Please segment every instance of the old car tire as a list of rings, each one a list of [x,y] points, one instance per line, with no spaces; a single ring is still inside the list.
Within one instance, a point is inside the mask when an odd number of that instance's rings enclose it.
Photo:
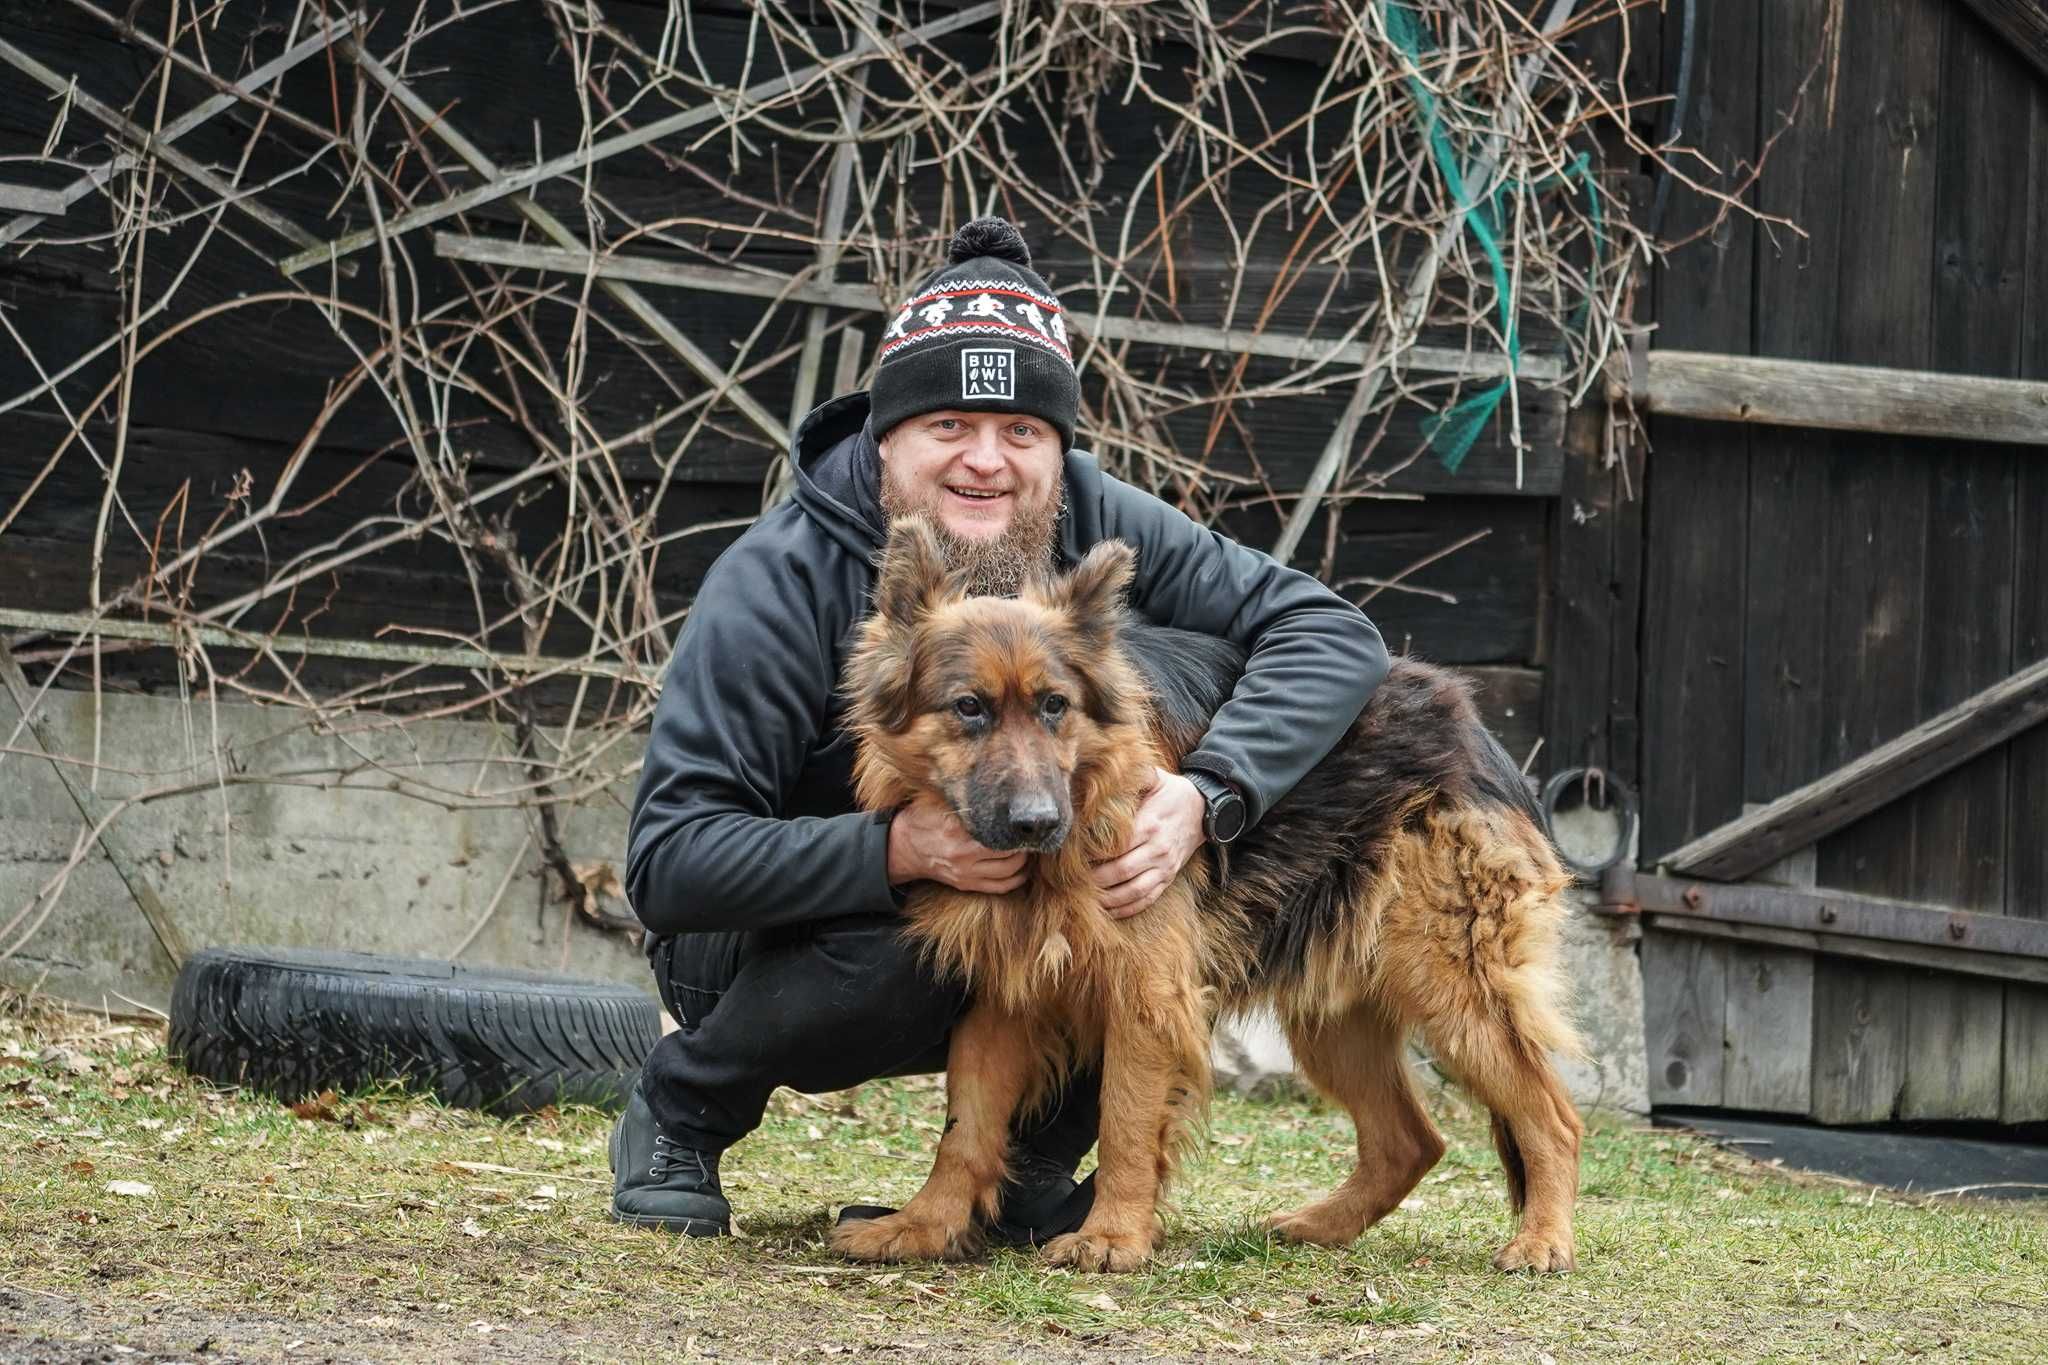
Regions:
[[[416,959],[338,952],[236,947],[203,949],[187,959],[176,980],[170,1016],[170,1052],[193,1074],[292,1100],[330,1089],[344,1092],[394,1080],[430,1092],[449,1104],[503,1114],[530,1112],[551,1104],[578,1103],[621,1108],[646,1055],[660,1036],[659,1007],[647,993],[616,983]]]

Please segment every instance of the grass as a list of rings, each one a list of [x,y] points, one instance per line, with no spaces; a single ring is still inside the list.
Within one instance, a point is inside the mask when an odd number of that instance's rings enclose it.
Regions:
[[[727,1155],[725,1175],[745,1236],[721,1243],[677,1240],[609,1223],[605,1115],[575,1110],[501,1122],[394,1092],[336,1097],[292,1108],[192,1081],[168,1063],[154,1028],[34,1009],[17,997],[0,999],[0,1353],[30,1339],[269,1357],[307,1351],[346,1358],[871,1358],[881,1353],[981,1360],[1079,1357],[1423,1360],[2042,1359],[2048,1343],[2048,1206],[1916,1199],[1776,1170],[1628,1119],[1595,1116],[1583,1158],[1578,1273],[1538,1281],[1493,1273],[1487,1260],[1511,1229],[1485,1127],[1450,1093],[1436,1104],[1451,1150],[1406,1207],[1343,1253],[1275,1246],[1255,1231],[1257,1217],[1323,1191],[1343,1174],[1349,1127],[1338,1114],[1300,1102],[1217,1101],[1206,1148],[1182,1184],[1157,1266],[1140,1276],[1073,1276],[1013,1252],[965,1266],[871,1267],[842,1264],[822,1246],[830,1210],[846,1200],[900,1201],[916,1189],[937,1136],[943,1096],[933,1081],[892,1082],[826,1098],[780,1093],[764,1129]]]

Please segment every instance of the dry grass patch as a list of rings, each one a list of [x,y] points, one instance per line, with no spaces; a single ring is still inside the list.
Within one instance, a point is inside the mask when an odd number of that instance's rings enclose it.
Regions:
[[[0,1361],[34,1338],[230,1356],[300,1353],[374,1359],[910,1356],[986,1360],[1077,1356],[1561,1360],[1590,1357],[1702,1360],[1830,1358],[2038,1359],[2048,1335],[2048,1207],[1907,1199],[1834,1181],[1789,1175],[1623,1119],[1595,1118],[1584,1157],[1578,1274],[1539,1281],[1496,1274],[1487,1261],[1511,1229],[1486,1131],[1452,1094],[1437,1097],[1451,1149],[1408,1206],[1343,1254],[1274,1246],[1252,1230],[1258,1216],[1326,1189],[1345,1169],[1348,1121],[1307,1103],[1218,1100],[1205,1153],[1189,1171],[1158,1266],[1137,1277],[1074,1276],[1011,1252],[969,1266],[880,1268],[840,1263],[822,1245],[830,1211],[844,1200],[902,1200],[919,1185],[936,1136],[943,1097],[932,1080],[885,1083],[826,1098],[781,1094],[763,1130],[727,1156],[724,1174],[745,1235],[723,1243],[679,1241],[608,1222],[607,1117],[582,1109],[501,1122],[396,1093],[311,1097],[296,1107],[220,1091],[171,1067],[155,1027],[40,1009],[8,996],[0,1017]]]

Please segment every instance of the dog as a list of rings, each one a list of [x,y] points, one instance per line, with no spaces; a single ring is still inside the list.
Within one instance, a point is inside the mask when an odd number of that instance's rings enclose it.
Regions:
[[[1563,1010],[1556,947],[1567,881],[1519,771],[1480,721],[1467,681],[1444,669],[1400,658],[1336,748],[1234,844],[1195,856],[1151,908],[1122,920],[1103,912],[1090,866],[1122,852],[1156,767],[1176,771],[1242,672],[1243,653],[1227,642],[1141,623],[1122,604],[1136,555],[1120,541],[1097,545],[1068,576],[1038,581],[1013,599],[967,597],[921,518],[896,522],[881,560],[873,612],[861,626],[843,676],[860,805],[892,809],[924,791],[941,795],[976,840],[995,850],[1032,850],[1033,876],[1016,892],[984,896],[924,882],[909,893],[904,926],[933,962],[968,983],[973,1002],[950,1037],[945,1131],[927,1184],[896,1214],[840,1224],[831,1239],[838,1252],[870,1262],[971,1256],[995,1207],[1013,1116],[1042,1103],[1075,1064],[1101,1063],[1101,1117],[1094,1203],[1082,1228],[1045,1244],[1046,1259],[1084,1271],[1132,1271],[1147,1262],[1159,1241],[1158,1202],[1210,1093],[1210,1027],[1219,1014],[1270,1002],[1307,1079],[1350,1114],[1357,1131],[1357,1168],[1329,1196],[1267,1221],[1274,1236],[1342,1247],[1397,1207],[1446,1150],[1403,1061],[1407,1037],[1419,1031],[1439,1064],[1487,1107],[1519,1230],[1492,1260],[1500,1270],[1571,1270],[1581,1121],[1548,1057],[1579,1048]]]

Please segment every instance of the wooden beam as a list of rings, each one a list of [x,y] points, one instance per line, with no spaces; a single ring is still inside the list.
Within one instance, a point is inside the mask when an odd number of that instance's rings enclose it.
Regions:
[[[599,279],[599,286],[760,431],[778,456],[789,449],[790,431],[740,384],[734,375],[701,349],[642,294],[619,280]],[[389,69],[350,38],[341,44],[343,52],[396,100],[430,133],[487,180],[502,173],[483,151],[456,130],[444,115],[434,110]],[[580,237],[528,194],[514,199],[514,207],[538,230],[555,241],[560,249],[588,256],[588,249]]]
[[[1672,350],[1648,352],[1647,375],[1633,379],[1627,395],[1637,408],[1663,415],[1707,420],[2048,446],[2048,382]]]
[[[1635,903],[1643,914],[1721,921],[1771,928],[2026,958],[2048,962],[2048,921],[2024,917],[1961,911],[1834,890],[1780,887],[1758,884],[1717,884],[1681,878],[1640,875],[1634,878]]]
[[[602,254],[494,239],[436,232],[434,254],[447,259],[661,285],[885,314],[895,312],[894,304],[880,300],[871,284],[824,283],[812,278],[761,270],[744,270],[621,254]],[[1248,354],[1313,363],[1362,364],[1368,359],[1368,344],[1153,320],[1100,316],[1082,309],[1068,313],[1070,330],[1084,336],[1230,354]],[[1504,356],[1443,347],[1414,346],[1403,357],[1408,369],[1491,378],[1503,376],[1508,367]],[[1548,354],[1524,354],[1517,375],[1530,381],[1556,381],[1564,375],[1562,360]]]
[[[1004,0],[987,1],[919,26],[877,45],[866,33],[858,36],[846,52],[827,62],[808,66],[741,91],[732,99],[712,97],[702,103],[532,166],[504,172],[482,184],[396,216],[381,231],[394,237],[582,169],[617,154],[731,115],[733,109],[762,104],[882,53],[919,45],[1001,14]],[[278,263],[288,277],[318,264],[336,261],[377,241],[380,232],[374,228],[354,232],[328,243],[318,243]]]
[[[46,720],[34,714],[35,692],[4,643],[0,641],[0,699],[8,700],[37,745],[49,759],[52,767],[82,817],[98,831],[98,841],[113,868],[123,882],[174,967],[180,969],[191,952],[188,944],[169,910],[141,873],[143,857],[116,823],[106,823],[107,803],[77,778],[71,766],[59,760],[61,749]]]
[[[2039,0],[1964,0],[1965,4],[1996,31],[2041,74],[2048,77],[2048,7]]]
[[[1852,958],[2002,980],[2048,985],[2048,959],[2022,955],[1972,952],[1941,947],[1788,929],[1680,915],[1648,914],[1644,926],[1653,932],[1644,942],[1653,942],[1660,931],[1750,945],[1766,945],[1829,956]]]
[[[328,46],[331,41],[350,32],[356,23],[355,15],[344,13],[324,22],[320,31],[262,65],[165,126],[151,139],[151,146],[166,146]],[[58,192],[64,204],[54,212],[60,213],[117,175],[141,163],[141,154],[123,151],[103,165],[95,167]],[[26,214],[0,226],[0,246],[15,240],[54,214]],[[160,51],[162,47],[137,31],[130,36]]]
[[[1659,862],[1678,871],[1728,882],[1744,878],[1803,846],[1811,844],[1991,748],[2048,719],[2048,659],[2043,659],[1851,762],[1664,855]]]
[[[157,138],[119,112],[77,88],[72,80],[61,75],[5,40],[0,40],[0,60],[20,71],[59,99],[68,99],[70,104],[172,168],[219,199],[293,244],[310,250],[318,246],[318,238],[259,202],[249,189],[223,179],[198,161]]]
[[[307,656],[388,662],[426,666],[495,670],[511,675],[536,674],[605,677],[646,683],[654,681],[640,672],[606,660],[490,653],[467,648],[414,645],[383,641],[248,632],[207,625],[174,625],[76,613],[55,613],[0,607],[0,627],[79,638],[92,637],[173,645],[189,640],[215,647]]]

